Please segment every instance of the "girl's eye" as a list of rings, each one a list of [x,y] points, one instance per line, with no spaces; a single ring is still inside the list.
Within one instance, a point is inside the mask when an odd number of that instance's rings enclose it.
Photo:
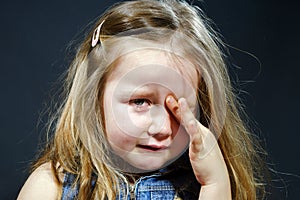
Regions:
[[[141,111],[145,111],[149,110],[151,103],[149,100],[145,99],[132,99],[134,100],[130,100],[129,103],[130,105],[134,106],[135,110],[139,112]]]

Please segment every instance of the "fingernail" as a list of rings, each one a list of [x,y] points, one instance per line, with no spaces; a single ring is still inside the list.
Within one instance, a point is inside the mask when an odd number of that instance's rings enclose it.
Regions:
[[[169,103],[173,103],[174,101],[174,100],[173,96],[168,96],[167,99],[168,104]]]
[[[180,106],[182,110],[186,110],[186,103],[185,99],[181,99],[179,103],[180,103]]]

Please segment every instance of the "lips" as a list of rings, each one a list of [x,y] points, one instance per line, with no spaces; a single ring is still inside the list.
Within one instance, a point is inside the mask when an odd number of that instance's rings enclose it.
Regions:
[[[137,145],[137,147],[148,151],[158,151],[163,150],[167,148],[167,146],[163,145],[144,145],[141,144]]]

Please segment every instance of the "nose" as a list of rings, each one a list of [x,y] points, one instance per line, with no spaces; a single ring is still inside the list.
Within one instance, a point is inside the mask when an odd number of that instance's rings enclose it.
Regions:
[[[159,105],[155,105],[153,106],[152,106],[150,111],[152,122],[148,130],[149,135],[153,135],[151,136],[157,135],[164,136],[168,136],[172,134],[171,121],[171,117],[170,115],[164,106]]]

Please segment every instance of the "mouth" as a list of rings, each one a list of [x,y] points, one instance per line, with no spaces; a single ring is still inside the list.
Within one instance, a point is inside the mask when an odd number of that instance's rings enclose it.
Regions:
[[[160,145],[143,145],[139,144],[138,146],[137,144],[137,147],[148,151],[160,151],[168,148],[166,147],[168,146]]]

